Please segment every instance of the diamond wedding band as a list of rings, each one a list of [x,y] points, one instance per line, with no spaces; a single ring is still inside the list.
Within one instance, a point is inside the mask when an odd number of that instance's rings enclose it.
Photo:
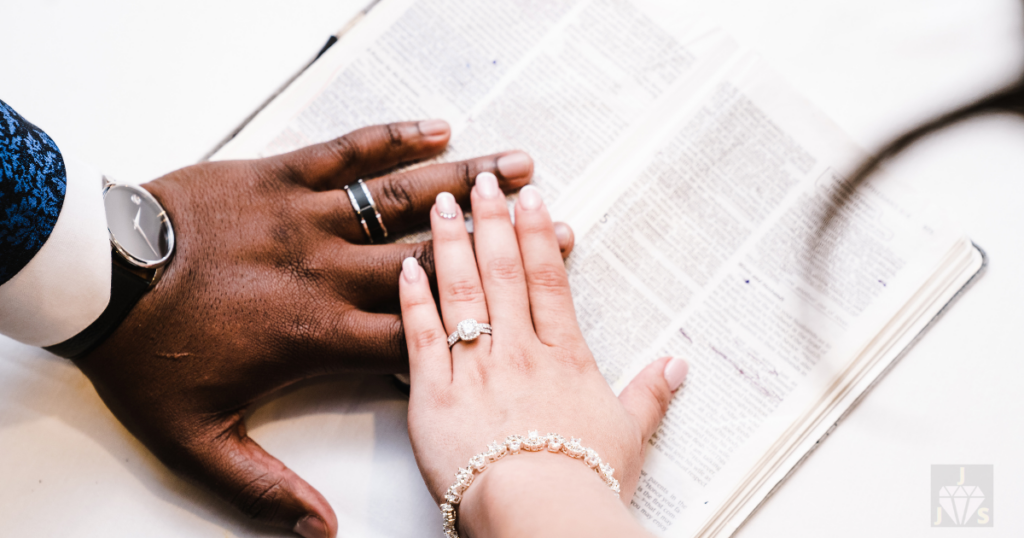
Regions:
[[[456,330],[448,338],[447,342],[450,349],[460,341],[469,342],[475,340],[482,334],[492,334],[492,328],[490,324],[480,323],[473,319],[466,319],[459,323]]]

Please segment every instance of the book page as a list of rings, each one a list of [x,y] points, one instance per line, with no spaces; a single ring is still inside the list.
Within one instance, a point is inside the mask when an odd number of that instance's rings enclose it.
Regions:
[[[762,460],[781,448],[794,425],[808,418],[818,402],[841,385],[859,354],[927,281],[963,237],[930,221],[932,215],[917,197],[888,180],[873,180],[856,192],[825,230],[821,224],[833,194],[862,153],[753,57],[743,57],[708,88],[695,110],[680,113],[650,154],[625,160],[601,200],[565,208],[575,228],[584,230],[568,265],[578,318],[603,374],[619,390],[645,364],[663,355],[683,356],[692,364],[686,387],[673,402],[652,444],[632,510],[653,532],[673,536],[696,536]]]
[[[449,121],[454,131],[449,149],[439,160],[454,161],[514,149],[526,150],[535,160],[535,184],[552,204],[566,187],[579,178],[612,145],[635,134],[632,129],[661,105],[669,91],[697,87],[735,51],[735,44],[722,33],[699,20],[666,27],[658,21],[681,17],[655,2],[634,3],[623,0],[540,2],[527,1],[397,0],[376,7],[351,39],[332,48],[214,158],[218,160],[274,155],[335,138],[362,126],[438,116]]]

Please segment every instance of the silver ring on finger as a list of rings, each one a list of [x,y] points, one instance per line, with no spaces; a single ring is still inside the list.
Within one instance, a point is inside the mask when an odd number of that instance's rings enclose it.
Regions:
[[[383,243],[388,236],[388,232],[369,190],[361,178],[355,182],[344,187],[353,208],[363,228],[371,243]]]
[[[484,323],[479,323],[474,319],[467,319],[462,321],[457,325],[457,329],[448,338],[448,346],[450,350],[456,343],[461,341],[466,342],[470,342],[476,339],[482,334],[492,335],[492,328],[490,324]]]

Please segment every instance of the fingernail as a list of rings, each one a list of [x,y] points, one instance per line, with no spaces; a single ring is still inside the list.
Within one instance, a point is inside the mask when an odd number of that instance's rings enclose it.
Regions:
[[[496,176],[489,172],[483,172],[476,177],[476,187],[479,194],[485,198],[492,198],[497,197],[500,193]]]
[[[402,267],[402,277],[409,283],[414,283],[418,281],[420,276],[420,268],[417,260],[411,256],[403,260]]]
[[[532,158],[524,152],[514,152],[499,158],[497,162],[498,171],[507,179],[516,179],[527,176],[532,172],[533,166]]]
[[[451,193],[443,192],[436,195],[436,204],[438,215],[445,219],[454,219],[458,214],[458,207],[454,197]]]
[[[568,246],[572,239],[572,232],[568,225],[560,222],[554,224],[554,231],[560,248],[564,250]]]
[[[680,358],[673,358],[665,367],[663,374],[671,390],[675,392],[684,382],[688,372],[688,363],[684,360]]]
[[[527,185],[520,190],[519,201],[522,208],[528,210],[533,210],[539,208],[543,202],[541,195],[538,189],[531,185]]]
[[[329,538],[327,527],[325,523],[317,516],[310,515],[303,518],[294,527],[293,531],[304,538]]]
[[[447,122],[439,119],[423,120],[418,125],[419,129],[422,134],[429,137],[432,136],[443,135],[448,134],[450,128]]]

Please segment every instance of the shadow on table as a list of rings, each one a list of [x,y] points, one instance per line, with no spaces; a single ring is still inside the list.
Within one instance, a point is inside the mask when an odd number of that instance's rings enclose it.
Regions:
[[[425,514],[433,515],[433,504],[419,477],[407,435],[407,398],[387,376],[349,375],[298,383],[257,404],[247,422],[251,436],[322,492],[336,510],[342,531],[364,527],[379,535],[416,535],[429,526]],[[83,462],[81,445],[72,440],[79,434],[93,441],[128,473],[101,477],[117,483],[130,477],[145,487],[154,500],[178,509],[166,511],[170,520],[182,509],[237,536],[295,536],[289,532],[274,530],[251,522],[225,502],[201,488],[174,475],[123,428],[105,406],[87,379],[69,362],[34,348],[3,340],[0,345],[0,429],[11,431],[28,423],[53,419],[73,431],[66,434],[46,429],[45,439],[30,441],[23,446],[55,446],[64,461]],[[73,498],[91,486],[88,470],[77,485],[73,477],[60,484],[59,500]],[[109,500],[84,497],[77,512],[88,514],[95,502],[108,506]],[[105,467],[108,461],[101,461],[96,468]],[[132,489],[126,481],[123,490]],[[423,509],[410,511],[410,506]]]

